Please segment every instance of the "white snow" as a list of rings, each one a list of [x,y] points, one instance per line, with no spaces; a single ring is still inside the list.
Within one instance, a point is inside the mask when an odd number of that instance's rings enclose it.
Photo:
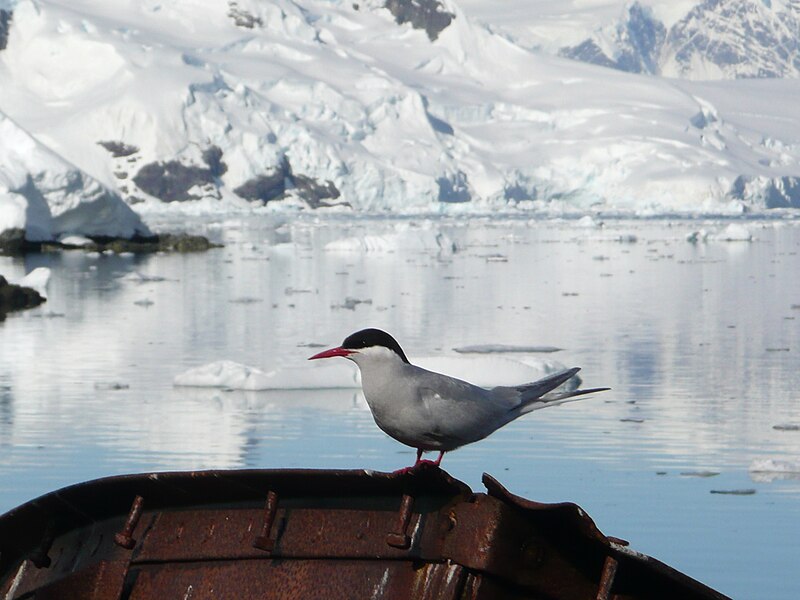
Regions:
[[[551,346],[533,346],[517,345],[495,344],[478,344],[474,345],[461,346],[453,348],[454,351],[460,353],[484,354],[501,353],[551,353],[560,351],[562,349]]]
[[[138,215],[125,204],[120,197],[103,187],[100,183],[74,167],[38,141],[0,111],[0,233],[8,229],[24,229],[26,239],[33,241],[51,240],[66,235],[102,235],[129,238],[136,234],[149,234],[148,230]]]
[[[60,237],[58,241],[62,244],[66,246],[80,247],[84,247],[93,244],[92,240],[84,236],[72,234],[70,235],[64,235]]]
[[[770,459],[757,459],[752,461],[749,470],[752,473],[795,473],[800,475],[800,460]]]
[[[295,367],[288,367],[267,372],[231,361],[224,360],[193,368],[175,377],[173,383],[177,386],[206,387],[218,387],[253,391],[275,389],[321,389],[352,388],[360,386],[360,379],[356,376],[357,370],[354,365],[342,364]]]
[[[431,252],[449,254],[457,250],[456,244],[444,233],[428,227],[424,228],[413,228],[406,224],[400,224],[395,227],[395,232],[381,235],[369,235],[349,237],[331,241],[325,245],[325,250],[335,252],[372,253],[378,254],[387,253],[424,253]]]
[[[402,213],[490,213],[525,210],[557,215],[605,212],[648,216],[666,213],[731,215],[799,201],[791,180],[800,172],[800,114],[796,109],[800,79],[696,82],[633,75],[550,56],[535,48],[561,45],[619,17],[623,2],[446,1],[456,18],[432,43],[423,31],[397,25],[382,2],[339,0],[238,0],[234,9],[251,20],[252,28],[235,26],[233,5],[212,0],[102,3],[91,0],[21,0],[15,4],[7,48],[0,55],[0,228],[24,224],[30,239],[70,234],[127,236],[143,228],[122,197],[144,216],[166,213],[205,214],[253,208],[234,192],[243,184],[273,171],[286,156],[294,174],[335,185],[342,196],[330,202],[345,210]],[[145,164],[170,161],[205,170],[204,150],[219,147],[226,169],[212,181],[189,189],[197,200],[164,204],[141,189],[134,180]],[[331,250],[385,252],[388,240],[342,241]],[[291,189],[288,200],[260,210],[298,210],[306,206]],[[134,150],[127,156],[114,156],[98,142],[122,142]],[[678,9],[664,2],[645,2],[664,18],[675,18]]]
[[[714,235],[713,239],[720,241],[752,241],[753,237],[749,229],[743,225],[736,223],[731,223],[725,227],[722,231]]]
[[[37,267],[30,272],[18,282],[20,285],[34,289],[43,297],[47,298],[47,287],[51,276],[51,272],[50,268],[44,267]]]
[[[199,387],[216,387],[252,391],[278,389],[319,389],[360,388],[360,374],[357,367],[349,361],[339,361],[280,368],[266,372],[257,368],[226,360],[221,360],[190,369],[176,376],[173,381],[174,386]],[[499,357],[452,357],[442,356],[411,358],[412,363],[427,369],[462,379],[483,387],[527,383],[564,368],[560,362],[535,359],[527,359],[523,362]],[[576,387],[577,383],[574,379],[566,384],[568,390]]]
[[[749,468],[750,476],[753,481],[764,483],[769,483],[777,480],[796,479],[800,479],[800,460],[782,459],[757,459],[753,460]]]

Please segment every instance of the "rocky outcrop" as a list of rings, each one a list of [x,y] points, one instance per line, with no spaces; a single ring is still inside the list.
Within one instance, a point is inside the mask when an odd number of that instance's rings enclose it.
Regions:
[[[326,200],[335,200],[340,197],[340,193],[338,189],[332,181],[328,180],[321,182],[310,177],[299,175],[293,177],[293,182],[296,195],[303,200],[308,203],[311,208],[318,208],[332,205]]]
[[[101,141],[97,143],[107,150],[115,158],[121,158],[130,156],[138,152],[139,148],[135,146],[126,144],[120,141]]]
[[[5,49],[7,46],[8,38],[12,16],[11,11],[0,9],[0,51]]]
[[[340,197],[340,192],[332,181],[321,182],[309,176],[294,174],[288,159],[285,156],[278,166],[263,174],[249,180],[234,190],[235,194],[250,201],[258,201],[265,204],[271,201],[284,199],[291,193],[303,200],[312,208],[316,208],[330,205],[327,200],[334,200]]]
[[[176,234],[163,233],[149,236],[139,236],[129,239],[102,237],[89,238],[89,242],[84,241],[79,245],[70,244],[68,239],[64,242],[45,242],[32,249],[43,251],[58,251],[68,249],[78,249],[89,252],[104,252],[145,254],[155,252],[177,252],[181,253],[205,251],[214,248],[219,248],[223,245],[213,243],[205,236],[192,235],[184,233]]]
[[[656,18],[650,9],[635,2],[629,6],[624,18],[613,28],[571,47],[562,48],[559,54],[565,57],[625,71],[694,79],[770,78],[800,76],[800,46],[797,33],[800,29],[800,3],[795,1],[780,4],[757,0],[704,0],[668,29]]]
[[[654,17],[651,10],[635,1],[628,9],[625,19],[618,24],[612,35],[612,47],[605,51],[592,37],[575,46],[562,48],[559,54],[565,57],[597,65],[631,72],[657,74],[660,69],[659,61],[667,34],[665,26]]]
[[[18,254],[23,251],[26,243],[25,240],[25,231],[20,228],[11,228],[0,232],[0,255],[6,254],[13,255]]]
[[[467,177],[463,172],[460,171],[450,176],[437,178],[437,182],[439,187],[438,200],[445,203],[463,203],[471,200]]]
[[[181,202],[199,199],[205,195],[217,195],[217,180],[228,168],[222,160],[222,151],[215,145],[203,151],[203,159],[206,163],[205,166],[189,165],[177,160],[151,163],[143,166],[133,178],[133,182],[144,192],[165,202]]]
[[[587,39],[575,46],[562,48],[559,53],[563,57],[600,66],[611,68],[619,68],[618,63],[607,56],[604,52],[593,39]]]
[[[228,15],[237,27],[251,29],[262,26],[263,22],[261,18],[239,7],[237,2],[233,1],[229,1],[228,5],[229,7]]]
[[[443,30],[447,28],[455,17],[453,13],[446,12],[442,4],[436,0],[387,0],[385,6],[392,14],[398,24],[410,23],[413,28],[425,30],[430,40],[434,41]]]
[[[36,307],[46,301],[38,292],[30,288],[9,283],[3,276],[0,276],[0,321],[4,320],[7,313],[13,311]]]

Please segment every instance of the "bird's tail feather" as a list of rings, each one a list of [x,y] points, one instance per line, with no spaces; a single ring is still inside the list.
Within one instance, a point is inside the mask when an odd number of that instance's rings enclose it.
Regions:
[[[611,388],[597,388],[559,392],[551,392],[572,377],[581,369],[577,367],[558,372],[532,383],[516,387],[521,399],[520,404],[512,410],[521,415],[546,406],[553,406],[577,399],[588,394],[607,390]]]
[[[520,402],[520,406],[539,399],[546,394],[563,384],[575,375],[580,370],[579,366],[557,372],[531,383],[513,387],[519,394]]]

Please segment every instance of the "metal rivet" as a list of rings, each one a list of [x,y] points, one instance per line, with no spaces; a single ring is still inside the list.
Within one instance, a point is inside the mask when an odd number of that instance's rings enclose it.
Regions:
[[[407,529],[410,521],[413,502],[413,497],[407,494],[402,497],[397,524],[394,531],[387,535],[387,544],[400,549],[409,549],[411,540],[407,533]]]
[[[122,531],[116,534],[114,539],[116,544],[126,549],[132,549],[136,542],[132,536],[140,518],[142,512],[143,502],[143,498],[137,495],[134,500]]]
[[[264,511],[264,519],[260,536],[256,537],[253,543],[253,547],[269,552],[273,550],[274,546],[274,542],[270,537],[272,528],[277,510],[278,498],[277,494],[273,491],[269,491],[267,495]]]

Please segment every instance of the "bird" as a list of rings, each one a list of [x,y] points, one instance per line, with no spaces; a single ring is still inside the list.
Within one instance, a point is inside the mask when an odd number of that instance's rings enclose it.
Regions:
[[[524,414],[610,388],[597,388],[568,391],[553,391],[579,372],[578,366],[562,370],[535,381],[514,386],[481,387],[459,379],[425,369],[411,363],[395,338],[381,329],[367,328],[347,336],[340,346],[328,349],[311,356],[308,360],[343,357],[355,363],[360,370],[363,392],[376,424],[384,432],[401,443],[416,449],[416,461],[414,465],[396,472],[409,472],[424,466],[440,466],[444,453],[481,440]],[[421,459],[425,451],[439,451],[436,461]]]

